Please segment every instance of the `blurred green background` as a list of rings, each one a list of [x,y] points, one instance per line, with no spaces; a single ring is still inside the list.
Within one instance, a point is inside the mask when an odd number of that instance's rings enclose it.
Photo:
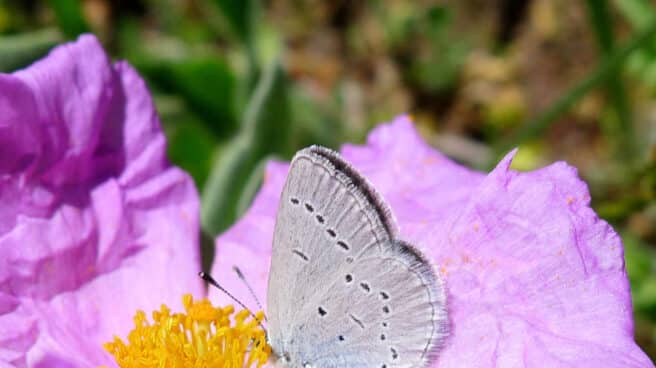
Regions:
[[[595,210],[621,233],[626,247],[626,261],[633,292],[637,342],[654,358],[656,354],[656,4],[647,0],[470,0],[418,1],[180,0],[152,0],[130,1],[90,0],[12,1],[0,0],[0,71],[13,71],[44,55],[51,47],[86,31],[97,34],[113,57],[129,60],[148,81],[168,137],[170,159],[191,173],[202,195],[204,250],[210,251],[213,236],[227,227],[246,209],[261,181],[264,162],[271,157],[289,159],[298,148],[315,143],[337,148],[342,142],[361,142],[374,125],[410,111],[425,139],[460,163],[487,171],[510,147],[521,147],[513,167],[523,171],[564,159],[579,168],[580,175],[589,183]]]

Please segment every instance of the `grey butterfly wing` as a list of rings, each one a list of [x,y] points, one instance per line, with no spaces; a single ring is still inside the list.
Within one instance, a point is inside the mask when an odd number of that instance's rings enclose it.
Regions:
[[[309,325],[319,325],[320,331],[316,336],[319,348],[313,348],[311,364],[317,367],[424,367],[434,359],[437,346],[446,336],[446,315],[443,289],[426,260],[411,246],[401,241],[394,241],[381,252],[372,252],[355,261],[353,267],[339,270],[348,276],[336,282],[318,298],[309,303],[322,305],[329,313],[333,312],[332,319],[317,324],[311,310],[300,319]],[[314,344],[307,338],[308,343],[304,350],[312,351]]]
[[[445,291],[429,264],[418,251],[408,244],[396,239],[396,227],[387,206],[364,178],[334,152],[320,147],[311,147],[297,153],[292,162],[281,200],[276,221],[268,293],[268,329],[270,343],[281,365],[292,367],[420,367],[428,364],[446,333]]]
[[[325,285],[337,266],[345,262],[352,262],[356,254],[366,247],[390,241],[395,231],[392,221],[383,221],[390,216],[388,209],[367,198],[365,194],[354,188],[356,184],[352,179],[329,160],[330,151],[315,146],[301,151],[292,160],[278,210],[274,234],[271,266],[268,290],[268,323],[271,340],[276,340],[276,333],[283,331],[278,326],[278,321],[288,328],[299,314],[299,308],[319,285]]]

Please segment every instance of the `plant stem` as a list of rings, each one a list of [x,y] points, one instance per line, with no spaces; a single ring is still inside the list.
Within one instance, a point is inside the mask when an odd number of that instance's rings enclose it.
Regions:
[[[558,99],[545,111],[532,121],[527,123],[515,133],[512,139],[497,147],[496,151],[499,155],[522,143],[529,139],[536,137],[547,129],[550,125],[567,112],[589,92],[603,83],[607,81],[609,77],[615,74],[617,69],[622,66],[629,55],[635,50],[647,45],[654,35],[656,35],[656,22],[640,32],[621,48],[617,48],[604,59],[587,77],[574,86],[566,93]]]
[[[611,142],[619,140],[619,144],[612,148],[618,151],[618,156],[627,159],[633,159],[633,145],[634,139],[632,127],[632,115],[630,106],[627,99],[619,68],[616,68],[614,73],[608,76],[606,83],[606,91],[611,102],[615,113],[615,118],[605,130],[608,138]],[[614,50],[613,27],[613,23],[609,13],[607,0],[587,0],[589,12],[590,22],[595,32],[599,46],[601,52],[604,60],[608,59]]]

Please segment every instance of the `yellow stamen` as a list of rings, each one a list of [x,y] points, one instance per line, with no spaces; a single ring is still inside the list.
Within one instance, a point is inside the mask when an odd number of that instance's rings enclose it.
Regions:
[[[207,300],[194,301],[191,295],[184,295],[183,302],[186,313],[171,313],[170,309],[163,304],[159,311],[152,312],[153,324],[149,323],[143,311],[137,311],[134,320],[135,328],[129,333],[127,344],[117,337],[113,341],[104,345],[105,349],[112,354],[121,368],[151,368],[215,367],[238,368],[255,366],[260,367],[266,363],[271,351],[266,341],[265,331],[259,326],[264,316],[263,312],[257,312],[255,318],[249,318],[250,312],[243,310],[234,315],[234,326],[231,322],[231,316],[234,312],[234,307],[230,305],[224,308],[216,308]]]

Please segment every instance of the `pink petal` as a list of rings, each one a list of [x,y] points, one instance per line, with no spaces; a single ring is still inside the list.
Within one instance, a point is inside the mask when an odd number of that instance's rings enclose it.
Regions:
[[[634,342],[630,292],[623,261],[623,247],[617,234],[590,209],[588,188],[577,176],[575,169],[561,162],[526,174],[508,170],[513,151],[488,176],[459,166],[434,150],[421,140],[407,117],[400,117],[390,124],[379,127],[370,134],[367,144],[363,146],[346,145],[342,152],[374,185],[390,204],[398,221],[402,237],[418,245],[432,259],[447,285],[451,333],[434,367],[653,367],[652,363]],[[267,173],[268,178],[250,210],[236,225],[217,239],[217,255],[213,272],[221,278],[224,285],[242,300],[251,300],[241,283],[229,269],[235,264],[240,267],[260,298],[264,302],[274,218],[287,167],[279,164],[270,164]],[[228,302],[226,298],[211,291],[213,298]]]
[[[137,309],[155,310],[163,303],[181,310],[181,297],[185,292],[200,297],[204,294],[202,283],[196,274],[200,267],[198,247],[198,197],[192,181],[187,174],[168,165],[165,158],[165,141],[149,94],[143,82],[133,69],[123,62],[112,66],[97,40],[91,36],[83,36],[77,42],[58,47],[47,57],[31,67],[12,75],[0,75],[0,140],[9,138],[16,144],[2,147],[2,156],[12,159],[0,162],[0,199],[8,199],[11,205],[0,210],[0,367],[7,363],[18,367],[87,367],[105,364],[113,366],[112,358],[101,347],[115,335],[124,337],[132,327],[132,318]]]

